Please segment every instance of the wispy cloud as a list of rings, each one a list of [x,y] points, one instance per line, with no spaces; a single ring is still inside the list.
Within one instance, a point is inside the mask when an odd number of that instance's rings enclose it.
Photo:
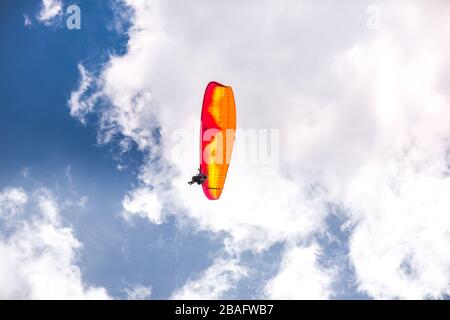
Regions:
[[[194,299],[199,300],[224,298],[226,293],[231,289],[233,289],[241,278],[246,275],[246,269],[239,265],[238,261],[234,259],[225,259],[219,258],[206,270],[196,278],[188,280],[184,286],[172,294],[172,299]]]
[[[8,187],[0,192],[0,218],[7,220],[13,218],[22,211],[24,206],[28,200],[27,194],[25,192],[22,188],[12,188]]]
[[[142,285],[143,284],[134,284],[134,285],[125,289],[125,291],[127,295],[127,299],[132,300],[142,300],[149,299],[151,295],[152,289],[151,287],[147,287]]]
[[[135,189],[131,194],[126,195],[123,201],[123,216],[127,219],[137,215],[147,218],[153,223],[158,224],[162,223],[163,219],[162,215],[163,215],[161,203],[159,199],[155,194],[151,192],[146,188],[139,189]]]
[[[62,1],[60,0],[42,0],[41,8],[37,18],[39,21],[45,24],[51,24],[52,20],[58,16],[62,13]]]
[[[23,15],[24,19],[24,26],[29,28],[30,27],[32,26],[32,22],[30,16],[28,15],[23,14],[25,15]]]
[[[93,77],[86,69],[83,64],[79,63],[78,67],[81,77],[80,83],[78,89],[72,92],[70,98],[69,103],[70,113],[72,116],[78,118],[83,124],[86,121],[85,116],[90,112],[91,112],[95,104],[100,93],[97,93],[92,95],[88,95],[88,91],[91,87],[93,83]]]

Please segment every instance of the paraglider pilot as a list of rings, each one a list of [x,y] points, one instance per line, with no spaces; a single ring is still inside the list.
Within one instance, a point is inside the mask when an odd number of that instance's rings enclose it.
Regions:
[[[191,181],[190,181],[187,183],[191,185],[195,183],[196,183],[200,185],[204,183],[207,179],[207,176],[203,173],[201,172],[200,168],[198,169],[199,173],[197,175],[193,176]]]

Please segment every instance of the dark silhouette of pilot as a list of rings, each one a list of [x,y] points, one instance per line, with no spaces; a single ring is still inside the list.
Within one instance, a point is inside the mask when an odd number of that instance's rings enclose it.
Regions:
[[[207,180],[207,176],[203,173],[201,172],[200,168],[198,169],[199,173],[197,175],[193,176],[191,181],[190,181],[187,183],[191,185],[195,183],[201,185]]]

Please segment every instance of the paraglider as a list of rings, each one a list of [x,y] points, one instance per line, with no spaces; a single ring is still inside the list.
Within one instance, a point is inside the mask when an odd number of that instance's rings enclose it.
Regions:
[[[210,82],[206,88],[203,101],[201,116],[200,141],[200,166],[199,173],[193,177],[189,184],[197,183],[202,185],[203,191],[206,197],[210,200],[216,200],[220,198],[223,190],[231,158],[232,151],[235,138],[236,124],[236,107],[232,88],[221,84],[217,82]]]

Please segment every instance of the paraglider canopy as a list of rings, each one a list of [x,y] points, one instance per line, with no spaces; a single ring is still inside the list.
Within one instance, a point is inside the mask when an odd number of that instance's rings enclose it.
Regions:
[[[206,88],[203,101],[201,116],[200,143],[200,173],[207,178],[201,183],[205,196],[211,200],[216,200],[220,198],[223,190],[231,158],[232,151],[235,137],[236,125],[236,107],[232,88],[221,84],[217,82],[210,82]]]

